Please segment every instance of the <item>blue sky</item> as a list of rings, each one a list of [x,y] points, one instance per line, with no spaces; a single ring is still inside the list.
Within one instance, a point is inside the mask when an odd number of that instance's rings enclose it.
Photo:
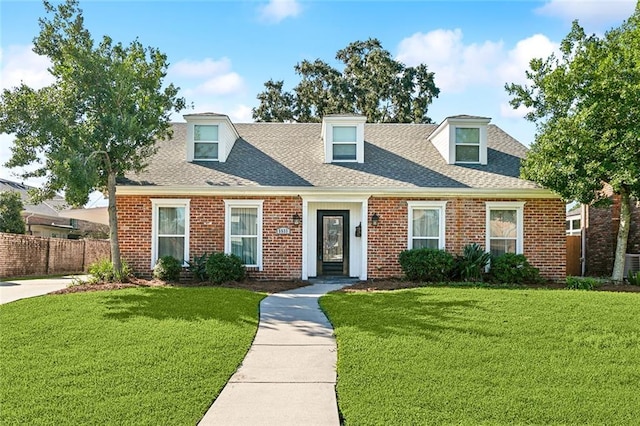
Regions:
[[[504,87],[505,82],[525,83],[524,72],[531,57],[547,57],[568,32],[572,19],[578,19],[589,33],[603,34],[607,29],[617,26],[633,12],[636,0],[465,1],[313,1],[291,0],[252,1],[81,1],[86,26],[97,41],[105,34],[125,44],[138,37],[143,45],[156,47],[167,54],[170,65],[167,80],[181,87],[183,96],[196,107],[192,112],[214,111],[227,114],[236,122],[251,122],[251,108],[257,106],[256,96],[268,79],[283,80],[288,90],[299,81],[292,68],[299,60],[319,58],[335,65],[335,52],[353,41],[375,37],[397,59],[408,65],[427,64],[433,72],[441,92],[429,109],[429,116],[438,123],[451,114],[471,114],[492,117],[492,121],[526,145],[534,140],[535,127],[522,118],[523,112],[510,109]],[[15,87],[22,81],[33,87],[42,87],[52,81],[46,71],[47,60],[32,53],[30,44],[39,31],[37,20],[45,13],[41,2],[0,0],[1,42],[1,88]],[[1,135],[0,140],[0,163],[4,164],[10,156],[11,135]],[[0,177],[18,180],[7,167],[1,166]],[[180,113],[173,118],[182,121]]]

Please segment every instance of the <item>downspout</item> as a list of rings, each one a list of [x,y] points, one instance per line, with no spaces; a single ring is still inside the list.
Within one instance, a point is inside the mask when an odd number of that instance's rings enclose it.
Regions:
[[[587,235],[586,237],[588,218],[588,210],[587,205],[581,203],[581,259],[580,257],[581,263],[581,276],[585,276],[586,270],[586,241]]]
[[[29,235],[33,235],[31,229],[31,224],[29,223],[29,219],[35,215],[35,213],[31,213],[25,218],[25,222],[28,227],[28,231]]]

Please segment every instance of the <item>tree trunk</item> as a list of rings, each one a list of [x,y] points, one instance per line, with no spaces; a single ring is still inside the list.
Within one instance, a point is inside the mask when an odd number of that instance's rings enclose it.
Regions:
[[[108,214],[110,231],[109,231],[111,255],[115,276],[117,280],[122,279],[122,266],[119,247],[117,221],[116,198],[116,175],[115,171],[110,171],[108,175],[108,181],[107,185],[108,193]]]
[[[613,271],[611,280],[621,282],[624,278],[624,269],[626,252],[631,219],[630,200],[629,194],[624,188],[620,192],[621,199],[619,228],[617,238],[617,242],[615,254]]]

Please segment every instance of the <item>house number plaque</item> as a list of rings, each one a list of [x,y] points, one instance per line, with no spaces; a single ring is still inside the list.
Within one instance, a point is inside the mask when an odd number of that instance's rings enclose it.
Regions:
[[[280,227],[282,228],[278,228],[276,232],[278,234],[290,234],[290,229],[286,227]]]

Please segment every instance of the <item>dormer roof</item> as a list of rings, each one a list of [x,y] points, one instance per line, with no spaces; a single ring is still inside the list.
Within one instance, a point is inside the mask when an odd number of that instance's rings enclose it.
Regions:
[[[187,122],[187,132],[186,161],[210,161],[225,162],[229,155],[236,141],[240,136],[236,128],[227,115],[213,112],[203,112],[205,113],[186,114],[183,116]]]

